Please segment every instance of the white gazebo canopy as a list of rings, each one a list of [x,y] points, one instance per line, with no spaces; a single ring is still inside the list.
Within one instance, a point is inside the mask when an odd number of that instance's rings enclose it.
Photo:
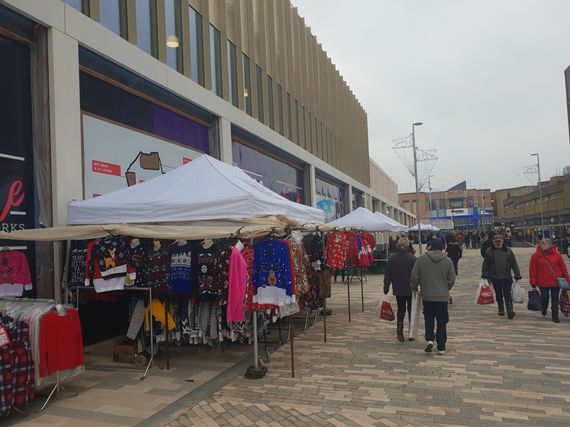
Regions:
[[[359,207],[345,216],[328,223],[328,225],[337,227],[356,228],[371,232],[393,231],[394,226],[383,220],[378,216],[374,214],[369,210],[365,208]]]
[[[265,187],[250,177],[240,169],[222,162],[204,154],[189,163],[148,181],[91,199],[71,203],[68,208],[68,224],[128,224],[178,222],[212,220],[234,220],[281,215],[300,222],[324,222],[324,215],[321,210],[293,202]]]
[[[408,231],[409,227],[402,224],[378,211],[377,211],[373,214],[377,216],[382,220],[386,222],[394,227],[394,229],[389,231],[400,232],[404,232]]]
[[[430,224],[425,224],[421,223],[420,228],[420,230],[418,230],[418,224],[415,225],[409,228],[409,231],[437,231],[441,230],[437,227]]]

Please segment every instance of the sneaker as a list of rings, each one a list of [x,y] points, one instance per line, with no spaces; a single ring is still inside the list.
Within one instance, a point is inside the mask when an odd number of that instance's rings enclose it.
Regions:
[[[547,312],[547,311],[548,310],[543,308],[541,312],[543,316],[546,316]]]
[[[415,338],[408,338],[408,341],[415,341]]]
[[[438,349],[438,355],[444,355],[446,354],[446,350],[444,349]]]
[[[400,342],[404,342],[405,340],[403,335],[401,334],[400,333],[397,337],[398,341]]]
[[[453,304],[453,300],[451,296],[449,299],[449,304]]]
[[[433,341],[428,341],[427,345],[424,351],[427,353],[432,353],[432,350],[434,345]]]

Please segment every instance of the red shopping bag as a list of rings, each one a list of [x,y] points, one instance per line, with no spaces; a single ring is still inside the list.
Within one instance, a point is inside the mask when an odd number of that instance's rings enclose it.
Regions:
[[[395,316],[390,303],[390,302],[386,299],[382,301],[380,309],[380,319],[389,321],[393,321],[395,320]]]
[[[479,286],[477,298],[476,300],[477,304],[483,305],[494,304],[495,300],[494,297],[494,293],[492,288],[490,284],[486,281],[481,281]]]

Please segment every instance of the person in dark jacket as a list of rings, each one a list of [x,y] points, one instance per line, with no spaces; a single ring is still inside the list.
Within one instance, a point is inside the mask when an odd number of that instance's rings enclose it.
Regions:
[[[495,290],[498,307],[498,316],[504,316],[506,307],[509,319],[512,319],[515,315],[513,308],[511,289],[513,282],[511,271],[514,273],[515,280],[520,280],[521,276],[518,264],[515,256],[512,250],[504,245],[504,240],[502,235],[498,234],[493,236],[493,245],[487,249],[484,255],[484,259],[482,267],[482,273],[481,278],[490,280]]]
[[[384,294],[387,295],[392,284],[393,289],[393,293],[396,297],[397,303],[397,337],[400,342],[404,342],[404,337],[403,333],[405,313],[408,312],[408,322],[410,321],[411,305],[412,301],[411,292],[411,283],[410,279],[412,269],[417,258],[408,252],[409,242],[407,238],[401,238],[396,244],[396,251],[388,260],[385,271],[384,278]]]
[[[488,232],[488,238],[482,244],[480,249],[481,255],[484,258],[486,251],[492,246],[493,238],[494,237],[496,233],[492,230]]]
[[[446,249],[447,255],[451,260],[452,260],[456,276],[458,273],[458,262],[460,258],[461,260],[462,254],[462,250],[459,246],[458,242],[454,239],[452,239],[452,241],[448,244]]]

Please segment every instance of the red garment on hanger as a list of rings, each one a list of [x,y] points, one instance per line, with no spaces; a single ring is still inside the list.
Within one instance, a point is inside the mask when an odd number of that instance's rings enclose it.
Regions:
[[[78,312],[76,309],[66,308],[65,315],[60,316],[55,310],[43,316],[40,320],[40,351],[39,374],[41,378],[52,374],[56,372],[75,368],[84,364],[84,359],[82,335]]]

